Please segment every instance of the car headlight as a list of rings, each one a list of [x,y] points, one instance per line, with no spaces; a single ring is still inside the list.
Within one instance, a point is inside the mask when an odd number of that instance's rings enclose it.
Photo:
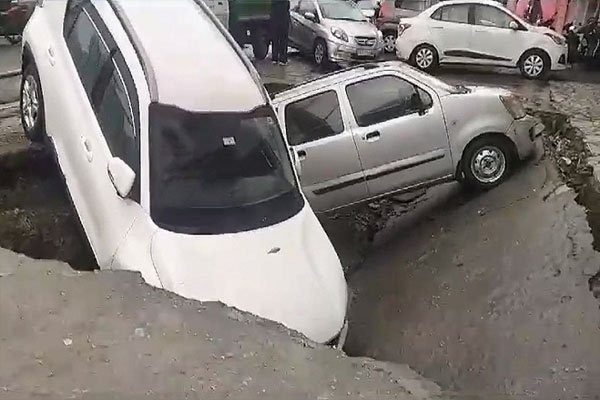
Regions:
[[[564,45],[566,42],[566,40],[561,36],[556,35],[551,33],[545,33],[545,37],[546,36],[552,39],[556,44],[560,45]]]
[[[339,28],[332,27],[331,30],[332,34],[337,38],[343,41],[348,42],[348,36],[346,33],[346,32]]]
[[[506,109],[514,119],[520,119],[526,117],[526,111],[520,99],[514,95],[502,96],[501,94],[500,99]]]
[[[380,39],[380,42],[383,38],[383,33],[379,30],[377,30],[377,37],[379,41]]]

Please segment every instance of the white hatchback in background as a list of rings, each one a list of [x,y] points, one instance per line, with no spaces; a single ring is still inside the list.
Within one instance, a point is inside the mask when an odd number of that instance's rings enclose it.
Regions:
[[[567,47],[564,37],[548,28],[532,26],[495,1],[479,0],[453,0],[438,3],[415,17],[402,19],[399,24],[396,51],[399,59],[411,62],[415,66],[426,71],[431,71],[441,64],[463,64],[484,65],[519,68],[523,76],[530,79],[541,79],[550,71],[566,69]]]
[[[334,73],[305,83],[276,95],[273,101],[279,118],[288,138],[302,164],[301,180],[304,192],[316,211],[327,211],[399,193],[455,180],[483,189],[495,187],[507,177],[518,160],[523,160],[534,152],[536,138],[540,135],[542,126],[532,117],[527,115],[519,99],[506,90],[495,88],[452,86],[398,61],[364,65]]]
[[[196,300],[220,302],[283,324],[318,342],[327,342],[341,334],[345,321],[347,290],[338,255],[299,189],[288,149],[268,97],[253,66],[201,0],[52,0],[41,1],[25,30],[23,43],[22,120],[28,138],[37,141],[48,139],[54,148],[75,208],[101,269],[139,270],[148,283]],[[177,24],[165,24],[165,14]],[[198,37],[205,43],[198,48]]]

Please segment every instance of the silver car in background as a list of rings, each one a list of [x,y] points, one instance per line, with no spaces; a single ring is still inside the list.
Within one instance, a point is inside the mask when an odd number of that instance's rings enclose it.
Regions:
[[[300,0],[292,3],[289,40],[291,46],[303,52],[311,55],[317,65],[323,65],[329,63],[350,63],[360,61],[371,61],[377,59],[382,52],[383,46],[383,40],[381,32],[368,20],[354,3],[342,0]]]
[[[277,94],[273,100],[278,117],[295,154],[303,190],[314,210],[322,212],[378,198],[454,180],[482,189],[491,188],[501,183],[517,163],[534,152],[536,139],[544,128],[532,117],[527,115],[519,99],[506,90],[495,88],[452,86],[400,62],[366,64],[324,76]]]

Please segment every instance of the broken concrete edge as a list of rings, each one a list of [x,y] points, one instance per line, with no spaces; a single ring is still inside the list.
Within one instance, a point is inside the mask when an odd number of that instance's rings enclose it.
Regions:
[[[0,118],[3,118],[14,115],[18,110],[20,106],[19,101],[14,101],[16,102],[4,103],[0,103]]]
[[[51,260],[36,260],[0,247],[0,279],[7,279],[16,278],[21,274],[25,277],[39,275],[57,276],[63,279],[83,279],[92,274],[101,275],[106,279],[115,274],[120,276],[119,281],[127,280],[126,276],[133,275],[140,285],[149,287],[151,291],[165,294],[166,301],[183,301],[193,304],[192,308],[203,309],[212,305],[219,307],[224,318],[239,322],[245,325],[252,325],[267,329],[274,334],[280,333],[292,340],[290,346],[298,346],[324,352],[336,352],[339,358],[345,359],[358,370],[374,371],[384,377],[385,385],[395,386],[397,390],[407,395],[406,399],[415,400],[424,400],[450,398],[444,395],[438,385],[422,377],[406,365],[396,364],[363,357],[350,357],[339,350],[335,350],[327,346],[315,343],[306,338],[298,332],[288,329],[280,324],[261,318],[249,313],[230,307],[218,302],[202,302],[186,299],[173,293],[147,285],[143,280],[138,272],[130,271],[77,271],[71,268],[67,263]],[[317,363],[314,367],[318,369],[318,361],[308,358],[308,363]],[[46,283],[49,291],[58,289],[51,284]],[[57,320],[56,324],[61,324],[61,320]]]
[[[8,78],[17,76],[21,75],[21,70],[19,69],[17,70],[13,70],[2,72],[0,72],[0,79]]]

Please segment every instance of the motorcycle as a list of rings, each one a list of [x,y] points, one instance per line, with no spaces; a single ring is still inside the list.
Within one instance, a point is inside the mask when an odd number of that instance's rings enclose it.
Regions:
[[[591,19],[587,24],[578,29],[577,33],[581,38],[579,45],[579,52],[581,60],[588,65],[600,65],[600,27],[597,19]]]
[[[34,3],[29,3],[17,0],[0,0],[0,37],[4,37],[10,44],[16,44],[21,42],[21,38],[22,32],[30,16],[33,11]]]

